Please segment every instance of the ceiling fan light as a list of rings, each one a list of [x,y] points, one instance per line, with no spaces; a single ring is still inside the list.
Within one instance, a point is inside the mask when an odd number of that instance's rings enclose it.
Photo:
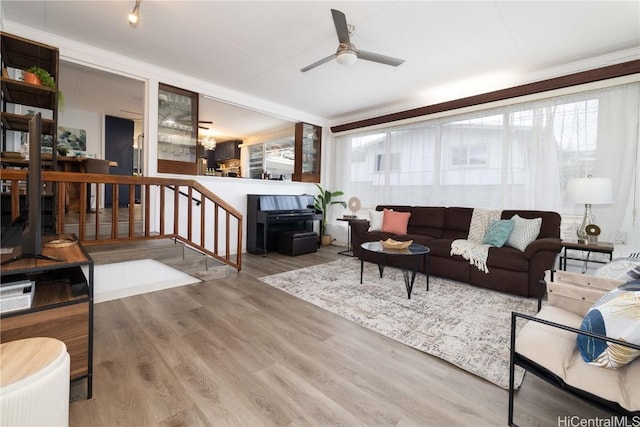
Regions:
[[[131,13],[128,14],[128,18],[129,24],[133,27],[137,27],[139,23],[140,19],[139,8],[140,10],[140,4],[142,0],[136,0],[135,6],[134,7]]]
[[[208,135],[201,138],[200,142],[202,146],[205,150],[213,150],[216,148],[217,142],[213,136],[209,135]]]
[[[339,64],[344,65],[350,65],[354,64],[357,60],[357,56],[354,51],[349,50],[345,50],[340,52],[336,55],[336,60]]]

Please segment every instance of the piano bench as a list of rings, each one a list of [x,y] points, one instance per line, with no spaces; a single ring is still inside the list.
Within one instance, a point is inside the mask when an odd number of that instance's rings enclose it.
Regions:
[[[287,231],[279,233],[279,252],[286,255],[294,256],[316,252],[318,245],[318,236],[316,232],[296,231]]]

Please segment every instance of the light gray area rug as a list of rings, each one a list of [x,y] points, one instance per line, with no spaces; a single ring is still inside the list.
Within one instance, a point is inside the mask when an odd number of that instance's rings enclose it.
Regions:
[[[432,276],[430,278],[430,290],[426,292],[426,280],[423,274],[417,274],[411,298],[408,300],[401,270],[389,267],[385,269],[383,278],[379,278],[378,266],[365,262],[363,285],[360,284],[360,260],[351,258],[260,278],[264,282],[333,313],[410,346],[440,358],[506,389],[509,381],[510,321],[512,311],[534,314],[536,309],[536,300],[506,294]],[[516,386],[519,387],[524,376],[524,371],[516,366]]]

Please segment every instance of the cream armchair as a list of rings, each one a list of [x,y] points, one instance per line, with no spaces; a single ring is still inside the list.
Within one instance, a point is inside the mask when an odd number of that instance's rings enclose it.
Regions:
[[[554,385],[608,412],[618,415],[640,415],[640,358],[621,368],[611,369],[590,365],[583,361],[576,343],[578,333],[640,350],[640,346],[584,331],[579,329],[585,314],[598,299],[609,291],[619,286],[624,281],[562,271],[558,271],[552,277],[548,271],[545,279],[547,290],[547,303],[541,306],[537,315],[533,316],[512,312],[510,378],[508,422],[510,426],[514,426],[514,370],[516,365]],[[529,320],[516,335],[515,325],[519,318]]]

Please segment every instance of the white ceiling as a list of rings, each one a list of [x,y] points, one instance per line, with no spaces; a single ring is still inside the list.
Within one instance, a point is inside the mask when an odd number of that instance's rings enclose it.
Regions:
[[[619,62],[640,58],[640,1],[371,1],[338,2],[334,1],[142,1],[139,28],[131,28],[126,19],[135,1],[14,1],[2,0],[3,20],[21,24],[183,73],[227,88],[326,119],[328,123],[337,124],[417,107]],[[338,43],[330,11],[331,7],[343,11],[349,23],[356,26],[351,40],[361,49],[405,59],[405,63],[396,68],[360,60],[352,66],[342,66],[332,61],[303,74],[299,69],[335,52]],[[217,121],[215,113],[202,110],[201,118]],[[77,77],[73,82],[81,90]],[[71,91],[65,98],[73,99]]]

